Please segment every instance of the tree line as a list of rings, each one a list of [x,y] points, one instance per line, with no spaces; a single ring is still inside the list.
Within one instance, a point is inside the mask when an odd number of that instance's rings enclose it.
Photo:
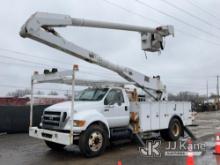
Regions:
[[[31,94],[31,90],[29,89],[17,89],[17,90],[10,92],[7,93],[6,96],[13,97],[24,97],[26,95],[30,95]],[[50,91],[46,94],[49,95],[57,95],[59,94],[55,91]],[[38,91],[34,93],[37,95],[45,95],[45,92],[43,92],[39,90]]]

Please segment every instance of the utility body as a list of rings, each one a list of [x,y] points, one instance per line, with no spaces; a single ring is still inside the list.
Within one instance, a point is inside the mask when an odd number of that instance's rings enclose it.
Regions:
[[[86,61],[103,67],[117,73],[128,82],[79,80],[74,76],[79,68],[75,65],[71,71],[58,72],[54,68],[50,74],[48,70],[41,74],[34,74],[32,77],[32,97],[33,95],[33,85],[39,83],[62,83],[72,85],[72,101],[55,104],[45,109],[42,118],[40,126],[32,127],[33,111],[33,104],[31,104],[30,127],[29,132],[30,136],[43,139],[49,147],[56,150],[64,148],[66,145],[77,144],[84,155],[88,157],[96,156],[103,153],[108,143],[115,140],[126,138],[132,138],[134,134],[143,137],[146,133],[154,131],[160,132],[162,137],[166,140],[176,140],[183,135],[184,127],[192,124],[191,105],[189,102],[177,102],[167,101],[167,96],[166,87],[162,83],[159,76],[150,77],[132,69],[111,63],[95,53],[80,47],[66,40],[57,33],[54,28],[69,26],[80,26],[124,30],[138,32],[141,34],[141,46],[144,51],[157,52],[164,49],[163,38],[170,35],[174,35],[174,30],[172,26],[162,26],[155,28],[136,26],[114,23],[72,18],[70,16],[64,15],[45,13],[35,13],[23,26],[20,33],[21,37],[27,37],[62,51]],[[80,94],[78,98],[74,98],[74,89],[75,85],[90,86]]]

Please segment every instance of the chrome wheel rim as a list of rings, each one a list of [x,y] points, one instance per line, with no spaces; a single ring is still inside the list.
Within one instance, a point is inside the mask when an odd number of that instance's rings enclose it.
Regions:
[[[97,152],[102,147],[103,143],[103,135],[99,132],[95,131],[97,132],[94,132],[90,135],[88,143],[89,143],[89,146],[90,150],[94,151],[92,152]]]
[[[178,123],[174,123],[174,124],[172,128],[172,132],[175,137],[179,136],[180,130],[179,124]]]

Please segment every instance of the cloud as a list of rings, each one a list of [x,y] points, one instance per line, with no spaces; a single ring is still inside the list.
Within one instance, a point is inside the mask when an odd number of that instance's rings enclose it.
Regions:
[[[140,34],[136,33],[111,30],[105,30],[85,28],[69,27],[68,28],[58,29],[66,38],[83,47],[98,53],[104,58],[114,63],[132,68],[145,74],[150,76],[157,75],[161,75],[161,78],[167,86],[170,92],[176,92],[184,90],[191,90],[195,92],[205,93],[206,80],[210,81],[210,91],[215,93],[215,75],[219,74],[219,47],[186,35],[180,32],[176,32],[174,39],[170,37],[166,39],[166,47],[161,55],[147,53],[148,60],[146,59],[140,45]],[[73,0],[59,1],[49,0],[45,1],[41,0],[35,1],[22,0],[18,1],[8,0],[1,5],[0,16],[1,23],[0,40],[0,48],[15,50],[39,57],[39,59],[1,50],[0,53],[8,56],[43,64],[47,67],[49,65],[64,69],[71,69],[73,63],[78,63],[82,72],[78,73],[81,77],[98,79],[103,78],[109,79],[117,77],[117,75],[99,67],[87,63],[74,57],[70,56],[29,39],[23,39],[18,34],[21,27],[30,15],[37,11],[67,14],[73,17],[83,18],[123,23],[153,27],[158,25],[172,24],[177,28],[194,35],[205,40],[210,40],[218,43],[218,39],[196,30],[168,17],[158,13],[137,3],[133,0],[123,1],[111,1],[132,11],[139,13],[149,19],[144,19],[138,16],[126,12],[108,4],[104,1],[100,0],[88,1],[90,0]],[[0,56],[0,75],[4,75],[1,79],[1,84],[14,85],[28,87],[30,86],[30,77],[34,70],[43,70],[44,66],[30,63],[26,64],[13,60],[6,59]],[[159,0],[155,1],[145,1],[156,8],[212,33],[219,34],[218,30],[207,25],[165,4]],[[188,3],[179,0],[174,2],[169,1],[209,21],[217,26],[216,18],[212,18],[203,12],[200,11]],[[211,12],[210,9],[214,10],[216,15],[220,17],[217,8],[219,1],[214,0],[210,1],[195,1],[201,6]],[[4,95],[9,91],[14,90],[14,88],[0,86],[1,90],[0,95]],[[160,24],[151,22],[150,19],[154,19],[162,23]],[[43,60],[42,58],[52,59],[50,60]],[[65,86],[61,89],[67,89]]]

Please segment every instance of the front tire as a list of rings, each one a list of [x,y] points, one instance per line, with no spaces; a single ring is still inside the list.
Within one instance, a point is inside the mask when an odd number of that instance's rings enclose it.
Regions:
[[[62,149],[66,146],[61,144],[60,144],[48,141],[45,141],[45,143],[48,147],[52,149],[52,150],[59,151],[64,150]]]
[[[181,136],[183,131],[183,127],[179,119],[175,118],[172,118],[174,119],[170,119],[172,120],[170,121],[168,129],[164,130],[163,129],[160,133],[162,138],[166,141],[177,141],[180,137]]]
[[[79,146],[81,153],[85,155],[83,156],[90,157],[94,157],[99,155],[103,153],[105,150],[107,143],[108,138],[107,134],[107,130],[106,132],[105,129],[98,125],[91,125],[90,127],[85,130],[87,131],[85,131],[80,135]]]

